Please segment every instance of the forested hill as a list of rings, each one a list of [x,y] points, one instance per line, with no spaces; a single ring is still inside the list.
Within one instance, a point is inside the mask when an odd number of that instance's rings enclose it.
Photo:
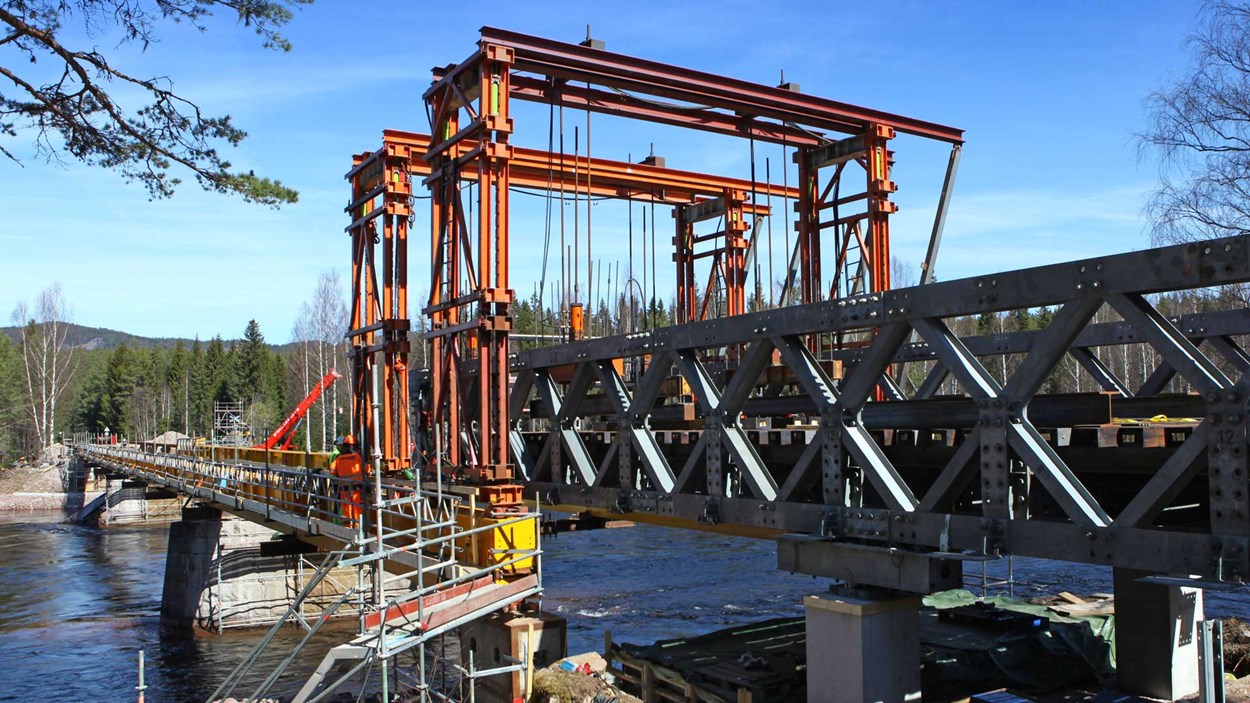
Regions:
[[[279,346],[269,345],[255,320],[251,320],[238,340],[149,338],[108,329],[70,325],[63,345],[51,343],[38,325],[24,336],[25,328],[4,328],[0,338],[0,466],[19,456],[33,456],[64,433],[109,431],[130,439],[147,439],[170,429],[199,438],[213,434],[216,403],[241,404],[242,420],[257,440],[267,435],[330,369],[348,369],[342,326],[336,323],[303,335],[302,340]],[[300,447],[319,450],[330,446],[346,425],[350,398],[349,383],[343,380],[324,393],[296,434]],[[43,380],[53,389],[46,395],[30,391]]]
[[[106,328],[92,327],[69,323],[66,342],[73,348],[88,351],[113,349],[122,345],[134,348],[174,348],[180,342],[189,349],[195,340],[187,338],[146,337]],[[19,339],[19,330],[16,326],[0,327],[0,332],[16,343]],[[271,349],[281,352],[297,346],[293,341],[285,344],[270,344]]]
[[[131,347],[149,347],[172,348],[180,341],[186,346],[191,346],[193,340],[189,339],[144,337],[110,329],[71,324],[67,325],[68,329],[66,339],[67,344],[74,348],[87,350],[112,349],[124,344]],[[0,327],[0,331],[16,342],[19,337],[19,327]]]

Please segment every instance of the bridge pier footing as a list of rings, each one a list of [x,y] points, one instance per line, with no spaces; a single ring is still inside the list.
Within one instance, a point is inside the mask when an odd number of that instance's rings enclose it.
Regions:
[[[219,551],[222,523],[222,511],[201,507],[189,507],[182,510],[182,520],[170,523],[161,607],[161,623],[166,627],[189,630],[196,624],[203,594],[211,585],[213,565]]]
[[[176,630],[198,630],[214,632],[233,627],[272,625],[286,613],[293,598],[314,575],[319,558],[308,561],[287,541],[277,541],[279,533],[268,527],[241,519],[211,508],[192,507],[183,509],[182,520],[170,524],[161,610],[162,624]],[[301,605],[300,616],[317,616],[344,592],[347,584],[356,584],[355,568],[341,568],[330,574]],[[355,613],[352,603],[337,610],[337,616]]]
[[[1117,675],[1119,688],[1129,693],[1167,700],[1175,700],[1199,691],[1199,683],[1197,631],[1199,622],[1203,619],[1202,589],[1144,582],[1139,579],[1156,574],[1127,568],[1114,568],[1113,573]]]
[[[921,700],[919,621],[920,596],[896,592],[848,590],[810,595],[804,599],[806,613],[807,703],[846,703],[868,701],[895,703]]]

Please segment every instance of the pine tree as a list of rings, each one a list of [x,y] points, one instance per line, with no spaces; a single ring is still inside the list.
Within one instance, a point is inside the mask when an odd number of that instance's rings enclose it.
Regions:
[[[23,399],[21,393],[21,361],[17,349],[8,335],[0,335],[0,461],[7,463],[19,451],[21,434],[20,433],[23,422]]]
[[[172,395],[169,419],[170,426],[185,434],[190,435],[190,393],[191,359],[183,342],[179,340],[170,356],[165,378]]]
[[[211,418],[211,380],[206,368],[205,353],[202,345],[197,335],[193,343],[190,356],[189,372],[189,397],[191,430],[188,434],[192,436],[207,436],[210,425],[205,423],[206,418]]]
[[[232,402],[237,400],[232,360],[223,340],[220,336],[216,336],[210,342],[205,353],[202,382],[206,391],[207,419],[210,427],[214,402]]]
[[[109,358],[106,368],[101,390],[101,397],[98,422],[108,428],[114,436],[129,436],[132,429],[129,410],[136,384],[135,363],[133,352],[123,343],[113,351]]]
[[[251,402],[268,400],[266,373],[270,367],[269,357],[270,353],[256,319],[248,322],[238,354],[239,365],[240,395],[242,399]]]

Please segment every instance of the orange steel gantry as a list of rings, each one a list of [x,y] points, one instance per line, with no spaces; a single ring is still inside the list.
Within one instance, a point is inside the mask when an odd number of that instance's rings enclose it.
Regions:
[[[408,309],[408,228],[412,211],[409,163],[415,154],[403,145],[387,145],[377,152],[355,155],[352,168],[347,175],[352,193],[347,210],[352,220],[347,229],[351,239],[352,255],[350,324],[347,337],[352,347],[352,427],[357,434],[363,456],[375,472],[400,472],[412,467],[413,445],[410,426],[408,365],[410,321]],[[381,280],[377,272],[377,255],[381,248]]]
[[[674,207],[678,318],[681,323],[709,317],[708,300],[714,286],[722,286],[726,315],[745,313],[749,217],[769,212],[757,199],[764,195],[795,203],[797,237],[783,291],[783,303],[810,303],[830,297],[889,289],[889,215],[893,213],[890,140],[900,133],[949,142],[957,155],[962,130],[807,95],[790,85],[770,87],[612,53],[593,40],[576,45],[485,27],[476,50],[463,62],[435,69],[433,83],[424,94],[432,136],[387,130],[381,150],[356,156],[348,178],[352,184],[353,305],[351,339],[356,352],[354,413],[383,470],[400,470],[413,464],[408,402],[407,238],[415,178],[421,178],[431,197],[431,289],[424,311],[430,321],[432,403],[429,421],[438,450],[425,471],[444,470],[484,486],[483,497],[500,504],[519,499],[519,491],[505,487],[513,477],[507,431],[519,408],[508,408],[508,342],[514,293],[509,282],[509,190],[521,187],[667,204]],[[513,146],[510,101],[515,99],[701,130],[792,148],[799,175],[795,188],[743,180]],[[706,284],[699,284],[694,264],[705,259],[711,265]],[[696,233],[696,224],[714,219],[722,224],[714,232]],[[382,248],[382,279],[375,274],[376,248]],[[945,204],[945,188],[933,237],[936,241]],[[834,251],[822,256],[822,241],[831,237]],[[862,186],[851,186],[855,172],[863,171]],[[801,299],[784,298],[793,287]],[[947,171],[948,188],[956,159]]]

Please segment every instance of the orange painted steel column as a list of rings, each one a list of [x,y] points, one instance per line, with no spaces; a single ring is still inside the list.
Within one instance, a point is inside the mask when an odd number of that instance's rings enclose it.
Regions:
[[[798,261],[801,302],[805,304],[819,301],[822,297],[819,241],[820,235],[817,170],[812,166],[810,149],[798,148],[793,158],[798,165],[798,184],[799,196],[797,204],[797,214],[796,229],[799,251]]]
[[[872,269],[871,292],[879,292],[891,289],[890,270],[889,215],[897,211],[897,205],[890,201],[890,194],[898,190],[890,177],[892,165],[892,154],[887,147],[887,142],[895,136],[894,130],[884,125],[872,125],[868,131],[866,141],[868,154],[866,164],[868,188],[869,232],[868,242],[872,258]]]
[[[726,189],[724,196],[725,206],[724,259],[726,270],[726,315],[731,316],[746,313],[746,252],[749,245],[744,235],[748,228],[744,214],[746,192],[734,189]]]
[[[356,156],[348,176],[352,189],[352,199],[347,209],[352,221],[348,228],[352,242],[351,324],[347,336],[352,346],[353,392],[351,432],[360,437],[370,453],[380,454],[384,471],[404,470],[411,465],[411,446],[407,416],[409,329],[406,307],[406,232],[411,211],[410,146],[384,142],[380,151]],[[382,248],[382,278],[377,277],[377,246]],[[376,369],[382,380],[376,390],[372,379]],[[371,446],[376,430],[378,446]]]

